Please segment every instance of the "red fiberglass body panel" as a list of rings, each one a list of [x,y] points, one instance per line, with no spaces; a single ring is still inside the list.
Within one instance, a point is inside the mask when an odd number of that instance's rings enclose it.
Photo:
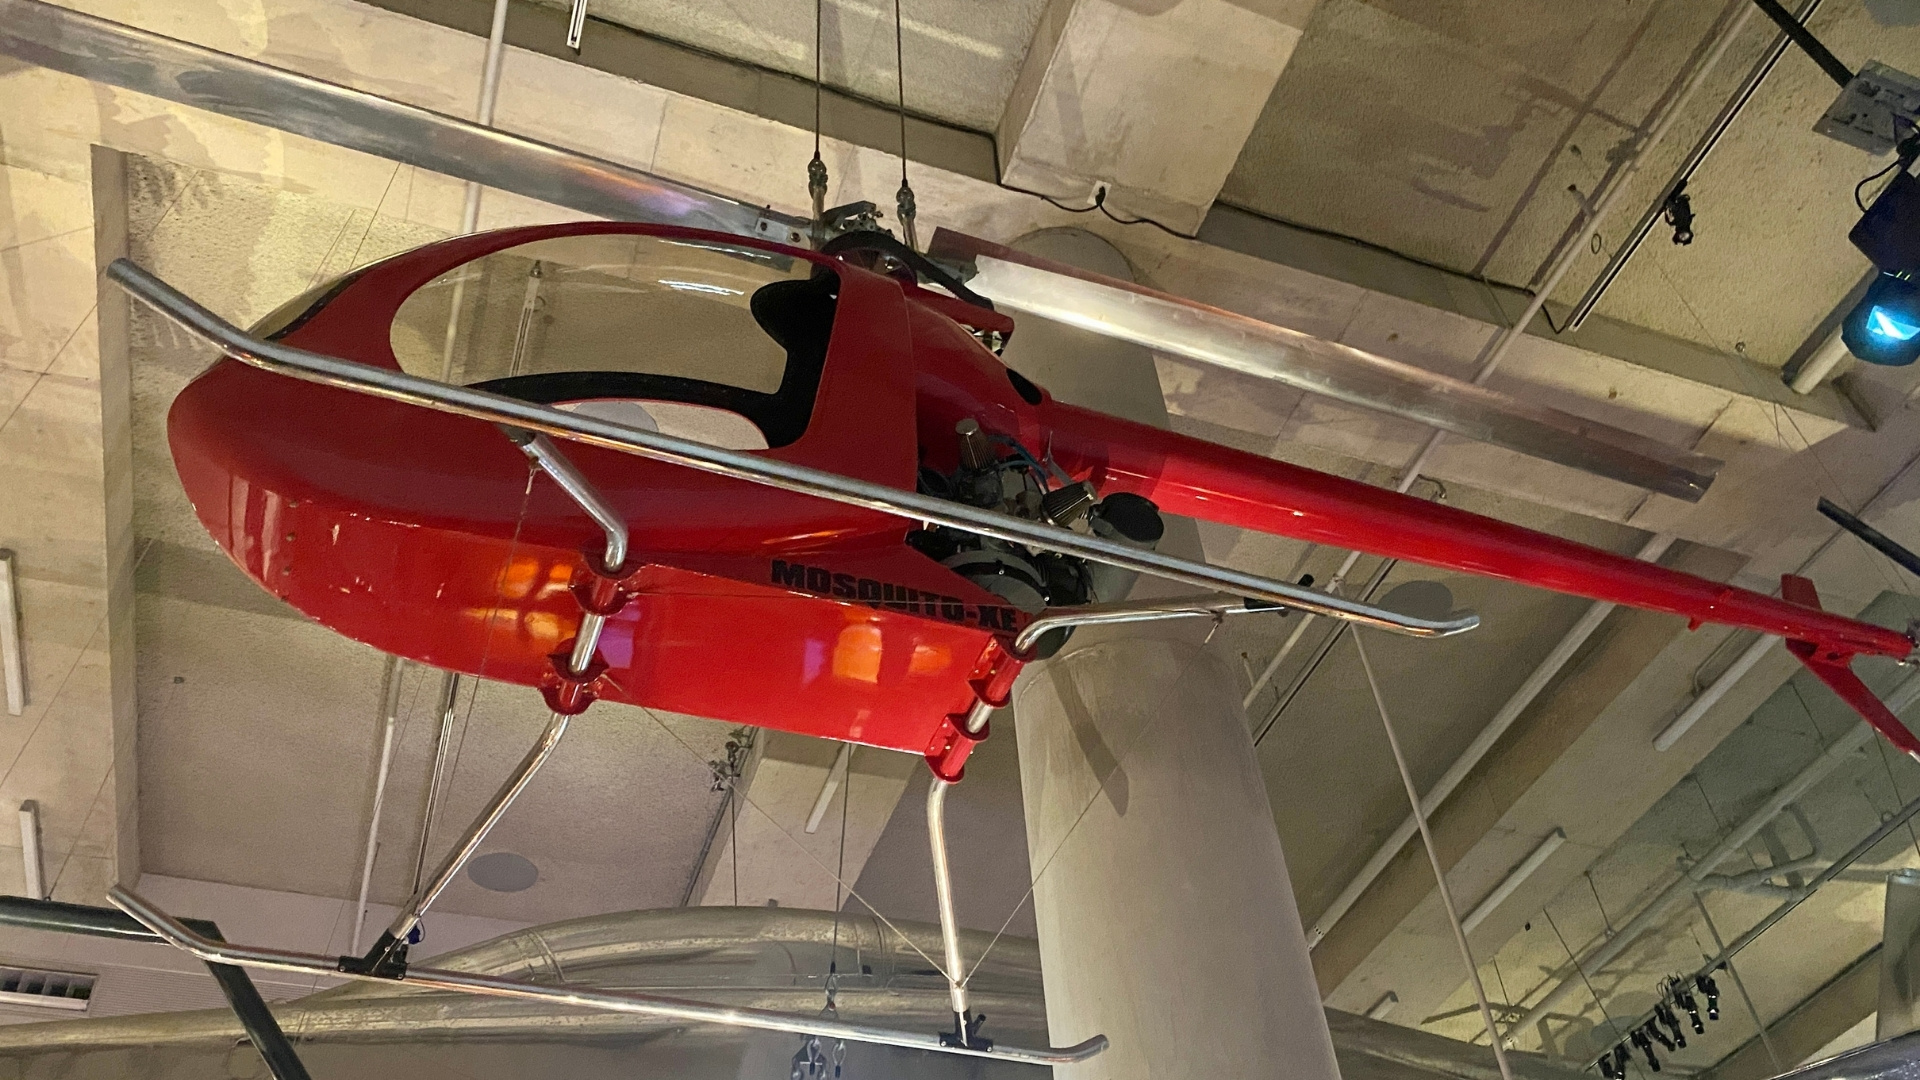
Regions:
[[[1006,329],[1005,319],[814,253],[668,227],[591,223],[511,230],[450,240],[367,268],[280,340],[318,353],[397,368],[387,331],[404,299],[431,279],[480,256],[540,238],[593,234],[639,235],[770,252],[838,273],[838,311],[810,419],[799,439],[764,454],[910,491],[920,466],[951,470],[958,454],[953,425],[964,418],[1043,453],[1103,495],[1130,490],[1174,513],[1784,636],[1838,677],[1854,654],[1906,657],[1913,645],[1900,633],[1380,489],[1068,406],[1013,380],[953,315],[984,329]],[[590,576],[601,533],[550,481],[532,482],[521,454],[491,425],[297,381],[224,360],[181,391],[170,416],[170,438],[181,480],[207,528],[251,578],[307,615],[349,636],[422,663],[537,686],[579,624],[581,607],[568,588]],[[563,443],[563,450],[631,523],[630,601],[610,622],[599,653],[609,668],[594,692],[621,701],[923,753],[951,739],[953,719],[982,697],[998,701],[1019,664],[1006,651],[1024,616],[903,543],[910,521],[601,449]],[[1870,716],[1896,743],[1917,748],[1898,721]]]
[[[530,485],[525,457],[492,425],[292,380],[228,360],[214,365],[178,395],[168,421],[177,471],[203,524],[251,578],[308,616],[352,638],[423,663],[508,682],[537,686],[581,620],[571,591],[603,544],[601,532],[544,476]],[[901,519],[595,448],[564,444],[564,452],[630,523],[634,598],[609,621],[598,653],[610,666],[595,691],[604,698],[924,753],[939,737],[947,717],[972,706],[975,681],[1008,660],[995,642],[1016,620],[1003,602],[904,546]],[[912,423],[915,391],[906,294],[888,278],[841,266],[841,306],[860,315],[837,318],[811,421],[800,439],[767,455],[911,490],[917,465]],[[368,268],[283,342],[381,367],[398,368],[386,331],[400,302],[427,280],[480,254],[527,238],[520,230],[451,241]],[[542,237],[581,227],[537,229]]]

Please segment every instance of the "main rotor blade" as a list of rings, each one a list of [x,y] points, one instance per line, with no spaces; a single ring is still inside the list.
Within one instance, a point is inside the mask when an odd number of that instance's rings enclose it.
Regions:
[[[977,272],[967,285],[1002,306],[1244,374],[1267,379],[1353,405],[1384,412],[1475,441],[1487,443],[1692,502],[1703,496],[1723,463],[1714,458],[1674,448],[1653,439],[1347,346],[1134,284],[1046,260],[943,228],[936,232],[929,254],[937,258],[973,263]]]

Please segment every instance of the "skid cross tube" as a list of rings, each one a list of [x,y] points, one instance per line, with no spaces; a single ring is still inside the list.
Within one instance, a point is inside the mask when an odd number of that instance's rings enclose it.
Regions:
[[[168,938],[147,928],[142,922],[121,911],[48,900],[0,896],[0,925],[52,932],[172,944]],[[310,1080],[307,1071],[246,972],[234,964],[202,958],[256,1050],[260,1053],[275,1080]],[[223,939],[216,925],[210,921],[182,919],[177,924],[206,940],[218,943]]]
[[[1072,555],[1202,588],[1219,590],[1414,637],[1445,637],[1477,628],[1479,617],[1469,614],[1436,621],[1409,617],[1260,576],[1162,554],[1044,524],[749,453],[720,448],[460,386],[456,386],[261,340],[237,328],[127,259],[115,259],[106,276],[229,357],[267,371],[354,392],[505,425],[690,468],[1049,551]]]
[[[437,897],[446,888],[559,745],[573,715],[556,707],[541,735],[441,863],[434,875],[424,883],[364,959],[341,958],[340,967],[386,970],[402,962],[404,944]],[[604,565],[615,574],[626,560],[628,533],[626,525],[567,457],[542,436],[521,437],[510,430],[509,434],[538,469],[550,475],[606,532]],[[607,616],[597,612],[585,612],[568,661],[571,676],[588,677]]]
[[[111,902],[167,942],[208,962],[317,975],[344,975],[357,980],[532,1001],[657,1018],[781,1032],[1038,1065],[1061,1065],[1086,1061],[1106,1049],[1109,1041],[1102,1034],[1070,1047],[1031,1049],[1000,1045],[989,1048],[943,1045],[939,1036],[761,1009],[728,1007],[654,994],[537,983],[424,967],[411,968],[403,976],[365,971],[336,972],[332,958],[267,948],[233,945],[201,936],[131,890],[117,886],[108,891]]]

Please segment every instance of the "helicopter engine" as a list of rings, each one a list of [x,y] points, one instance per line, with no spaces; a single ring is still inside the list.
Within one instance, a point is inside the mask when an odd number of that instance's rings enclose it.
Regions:
[[[959,466],[948,474],[924,465],[919,471],[917,489],[923,494],[1077,530],[1147,550],[1155,549],[1165,530],[1156,504],[1140,495],[1118,492],[1099,500],[1091,483],[1070,480],[1056,468],[1050,468],[1013,438],[986,434],[975,420],[967,419],[955,426],[960,445]],[[909,545],[1024,612],[1035,615],[1047,608],[1124,600],[1138,575],[1133,572],[939,525],[908,534]],[[1065,634],[1049,634],[1038,651],[1047,656],[1064,642]]]

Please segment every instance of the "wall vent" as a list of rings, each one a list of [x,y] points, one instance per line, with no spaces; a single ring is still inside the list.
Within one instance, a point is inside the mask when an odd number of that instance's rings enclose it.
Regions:
[[[85,1011],[92,996],[97,976],[89,974],[0,965],[0,1005],[15,1005],[76,1011]]]

